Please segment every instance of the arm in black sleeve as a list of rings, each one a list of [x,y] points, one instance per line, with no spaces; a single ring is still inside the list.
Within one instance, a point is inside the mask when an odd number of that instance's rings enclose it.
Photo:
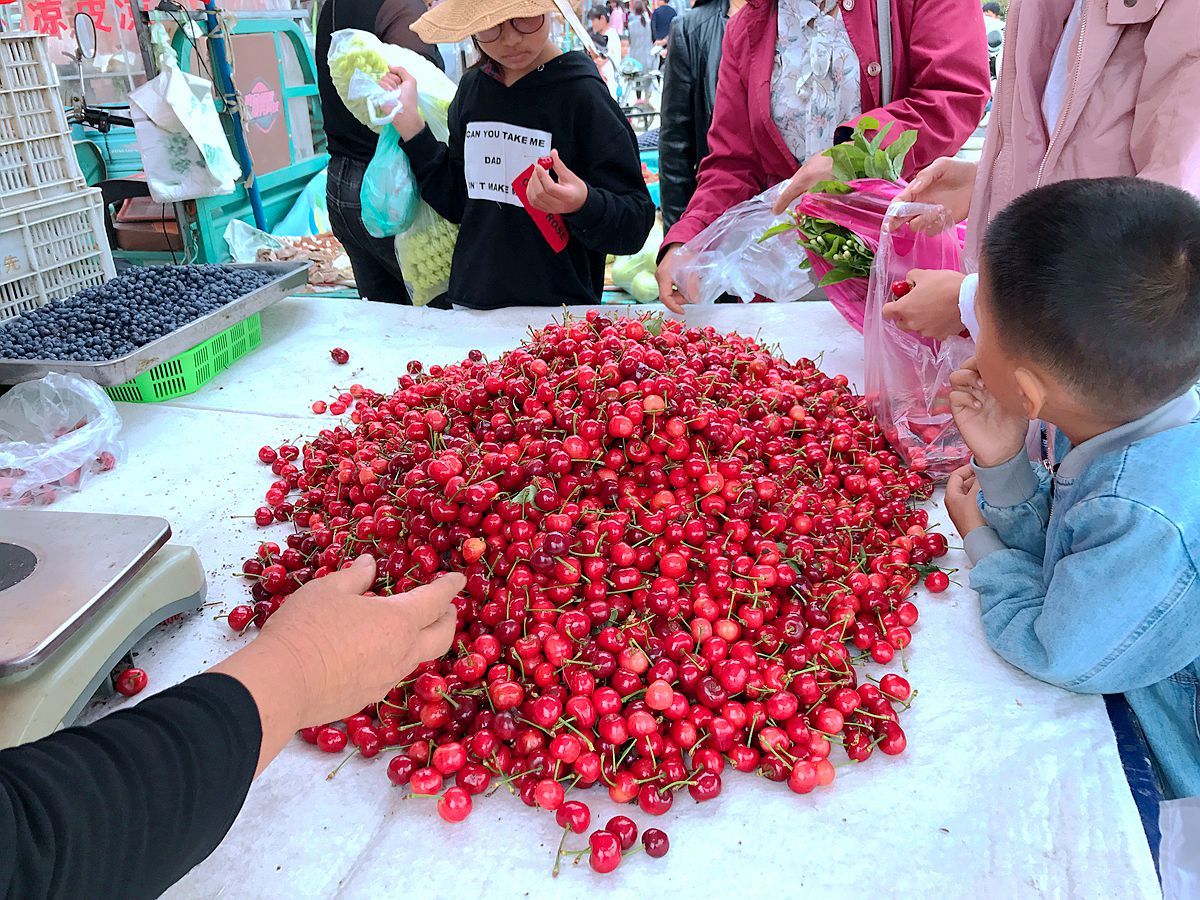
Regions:
[[[454,224],[461,224],[467,199],[463,152],[464,130],[457,95],[448,112],[449,145],[438,140],[427,126],[410,141],[402,141],[401,145],[409,159],[423,199],[439,215]]]
[[[376,18],[376,35],[385,43],[396,45],[413,51],[427,58],[439,68],[444,70],[444,62],[437,47],[426,43],[411,29],[412,24],[427,10],[423,0],[386,0],[381,6]]]
[[[685,32],[687,19],[678,19],[673,23],[670,52],[665,59],[661,106],[659,152],[661,205],[665,230],[669,230],[682,216],[696,187],[697,156],[694,94],[698,89],[690,43]]]
[[[222,674],[203,674],[86,727],[68,729],[38,741],[0,753],[0,896],[15,898],[66,897],[156,897],[208,855],[224,837],[241,808],[257,767],[262,735],[259,712],[250,694],[237,680]]]
[[[592,89],[594,101],[589,108],[591,113],[580,118],[582,132],[576,135],[576,144],[585,164],[584,168],[564,160],[588,186],[588,194],[582,209],[566,218],[570,232],[592,251],[615,255],[628,255],[638,252],[643,246],[654,223],[655,209],[643,179],[636,136],[616,103],[598,79]]]

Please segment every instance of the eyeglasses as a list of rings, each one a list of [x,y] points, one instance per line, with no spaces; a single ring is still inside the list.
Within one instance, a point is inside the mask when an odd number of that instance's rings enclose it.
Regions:
[[[536,16],[515,18],[508,20],[508,24],[519,34],[524,35],[536,34],[543,26],[545,19],[545,14]],[[499,39],[503,30],[503,23],[477,33],[475,37],[481,43],[490,43]]]

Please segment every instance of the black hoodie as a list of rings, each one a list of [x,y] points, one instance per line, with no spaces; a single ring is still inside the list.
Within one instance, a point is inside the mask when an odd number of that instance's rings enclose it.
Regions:
[[[602,295],[606,254],[625,255],[640,251],[654,222],[655,209],[642,178],[636,138],[592,61],[580,51],[560,55],[508,87],[480,66],[466,72],[449,111],[449,147],[435,139],[428,128],[404,145],[425,201],[445,219],[461,225],[455,250],[448,297],[452,303],[476,309],[597,303]],[[557,255],[508,186],[532,163],[552,150],[590,187],[582,210],[565,218],[570,241]]]

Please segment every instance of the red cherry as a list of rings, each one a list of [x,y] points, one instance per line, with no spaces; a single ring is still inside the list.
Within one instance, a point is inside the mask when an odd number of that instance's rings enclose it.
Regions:
[[[148,675],[142,668],[129,667],[118,676],[115,683],[116,690],[124,696],[131,697],[141,692],[146,686],[148,682]]]
[[[932,593],[941,593],[948,589],[950,582],[948,574],[941,570],[935,570],[927,575],[924,582],[926,589]]]
[[[621,859],[621,846],[616,836],[609,832],[601,830],[593,832],[589,838],[589,864],[594,871],[601,874],[605,874],[613,871],[619,866]]]
[[[438,799],[437,810],[442,819],[450,823],[457,823],[466,819],[472,810],[472,800],[467,791],[460,787],[455,786],[450,788]]]
[[[652,858],[660,858],[666,855],[669,849],[669,840],[666,833],[656,828],[649,828],[642,833],[642,844],[647,855]]]

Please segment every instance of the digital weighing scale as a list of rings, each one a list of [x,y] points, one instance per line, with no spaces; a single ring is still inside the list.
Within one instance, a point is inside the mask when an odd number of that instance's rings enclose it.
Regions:
[[[195,550],[170,543],[170,524],[162,518],[18,509],[0,511],[0,749],[40,738],[71,724],[107,678],[115,664],[152,628],[175,615],[200,608],[206,593],[205,574]]]

